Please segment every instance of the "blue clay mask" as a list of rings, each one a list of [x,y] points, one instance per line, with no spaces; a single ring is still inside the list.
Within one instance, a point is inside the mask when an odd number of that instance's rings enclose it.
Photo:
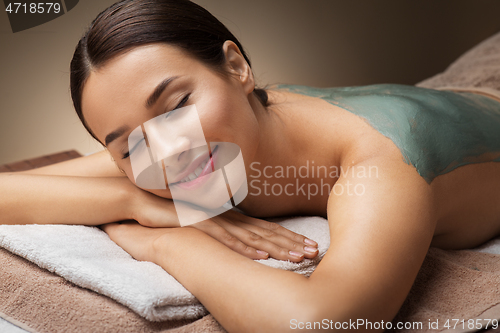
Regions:
[[[396,84],[380,84],[367,86],[334,88],[317,88],[295,85],[281,85],[277,87],[291,92],[319,98],[342,108],[367,120],[370,125],[382,134],[392,140],[400,150],[406,163],[413,165],[421,176],[430,184],[434,178],[467,164],[493,161],[500,162],[500,103],[490,98],[473,93],[436,90]]]

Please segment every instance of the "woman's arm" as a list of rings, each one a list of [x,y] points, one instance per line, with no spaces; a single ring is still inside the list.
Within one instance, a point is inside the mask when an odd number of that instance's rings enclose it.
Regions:
[[[74,224],[97,225],[131,218],[132,214],[130,210],[132,198],[130,193],[134,191],[133,186],[127,178],[122,175],[106,150],[91,155],[27,171],[6,173],[0,173],[0,209],[2,213],[0,224]]]
[[[331,238],[331,244],[327,253],[311,277],[307,278],[292,272],[267,267],[237,254],[197,230],[187,228],[159,229],[155,230],[144,228],[136,224],[120,225],[110,225],[105,229],[112,239],[139,260],[151,260],[160,265],[196,296],[229,332],[279,332],[294,331],[294,325],[301,322],[344,321],[361,319],[382,322],[391,321],[401,306],[408,293],[427,252],[434,232],[435,222],[429,185],[416,173],[414,168],[400,160],[386,161],[371,160],[357,166],[376,166],[379,171],[378,177],[358,178],[347,176],[340,179],[336,185],[364,190],[363,195],[351,195],[345,190],[341,195],[338,187],[332,193],[328,208]],[[130,241],[131,237],[140,234],[144,243],[138,244]]]
[[[0,209],[2,213],[0,224],[73,224],[96,225],[118,221],[131,218],[130,206],[131,202],[129,193],[133,185],[126,177],[86,177],[43,175],[37,175],[21,173],[0,174]]]
[[[29,171],[0,174],[0,224],[66,224],[97,225],[124,220],[133,219],[146,226],[174,227],[179,225],[173,202],[145,191],[137,187],[121,174],[107,152],[103,151],[95,154]],[[300,261],[304,258],[314,258],[317,254],[316,244],[307,244],[304,237],[269,222],[245,216],[235,212],[228,212],[222,215],[193,225],[237,252],[253,259],[261,259],[270,257]],[[290,250],[300,255],[290,255]],[[306,246],[314,251],[306,251]]]

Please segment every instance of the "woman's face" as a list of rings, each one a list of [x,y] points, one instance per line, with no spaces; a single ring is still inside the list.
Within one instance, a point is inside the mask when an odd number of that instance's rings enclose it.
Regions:
[[[165,190],[145,188],[136,183],[129,154],[129,135],[135,129],[143,127],[147,121],[181,107],[195,105],[206,143],[233,143],[240,147],[247,170],[255,155],[259,141],[259,127],[254,110],[255,104],[251,98],[254,87],[253,77],[250,69],[234,43],[226,42],[223,48],[226,54],[226,69],[234,75],[230,77],[225,77],[195,59],[182,49],[164,44],[153,44],[137,47],[108,61],[103,67],[92,71],[84,87],[82,98],[83,115],[91,129],[100,141],[104,143],[115,161],[133,183],[153,193],[166,198],[172,198],[171,188],[177,184],[184,183],[183,188],[189,193],[203,195],[211,185],[209,181],[201,186],[187,186],[188,171],[192,171],[204,166],[208,153],[207,146],[192,146],[192,140],[172,140],[166,143],[174,148],[169,157],[162,162],[168,176],[168,183]],[[219,158],[213,160],[217,169],[229,162],[223,158],[230,155],[231,145],[219,144],[211,144],[212,152],[217,145]],[[170,82],[158,93],[157,87],[166,80]],[[182,125],[178,125],[182,133]]]

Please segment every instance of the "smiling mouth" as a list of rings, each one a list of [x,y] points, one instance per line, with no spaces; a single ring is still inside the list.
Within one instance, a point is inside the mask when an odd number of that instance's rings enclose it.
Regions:
[[[178,181],[173,183],[169,183],[169,186],[174,186],[180,184],[188,183],[192,182],[197,179],[201,176],[204,176],[212,172],[214,167],[213,159],[213,155],[217,150],[218,146],[216,146],[213,150],[211,154],[210,154],[203,160],[198,165],[193,172],[192,172],[182,179]]]

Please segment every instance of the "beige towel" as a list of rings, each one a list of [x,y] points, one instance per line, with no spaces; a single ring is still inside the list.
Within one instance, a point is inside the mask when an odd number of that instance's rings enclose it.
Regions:
[[[461,91],[462,90],[485,94],[500,100],[500,32],[499,32],[485,40],[464,54],[455,61],[443,72],[416,84],[416,86],[427,88],[451,90]]]
[[[134,259],[114,242],[109,239],[108,235],[98,228],[78,225],[0,225],[0,246],[40,266],[63,277],[74,284],[94,291],[107,296],[128,307],[138,314],[151,321],[179,320],[184,319],[197,319],[209,313],[200,302],[175,279],[159,266],[149,262],[141,262]],[[329,247],[329,229],[327,220],[321,217],[295,217],[293,218],[283,218],[276,222],[288,229],[314,240],[318,243],[318,255],[313,259],[306,259],[298,263],[273,259],[259,260],[262,264],[272,267],[296,272],[309,277]]]
[[[192,332],[207,332],[205,326],[216,328],[219,333],[222,329],[212,318],[201,319],[188,326],[194,320],[187,320],[156,322],[147,321],[126,307],[107,297],[77,286],[58,276],[4,249],[0,247],[0,317],[12,318],[23,324],[23,328],[33,332],[47,333],[68,332],[118,332],[122,333],[159,332],[165,332],[169,329],[185,325],[184,329],[193,328]],[[188,332],[181,329],[179,332]]]
[[[64,279],[37,266],[1,248],[0,250],[0,314],[21,322],[33,332],[121,332],[125,333],[156,332],[194,333],[199,332],[226,332],[212,316],[208,315],[196,321],[188,320],[178,321],[150,322],[137,315],[126,307],[106,297],[86,289],[75,286]],[[429,320],[433,322],[439,321],[441,331],[447,319],[460,319],[482,318],[487,319],[500,318],[500,255],[496,255],[469,251],[448,251],[431,248],[406,301],[393,322],[422,322],[422,328],[417,332],[437,332],[428,327]],[[415,330],[401,330],[401,332],[415,332]]]
[[[448,251],[435,248],[431,248],[428,253],[414,284],[403,306],[393,321],[394,325],[398,322],[422,322],[422,328],[417,332],[428,332],[449,331],[444,325],[448,319],[451,326],[457,323],[453,319],[465,320],[464,324],[457,325],[451,332],[468,332],[467,320],[480,318],[479,322],[484,325],[488,323],[487,319],[500,319],[500,255],[463,250],[459,251]],[[439,329],[435,330],[428,326],[432,323],[438,322]],[[398,332],[415,332],[415,330],[403,329]]]

